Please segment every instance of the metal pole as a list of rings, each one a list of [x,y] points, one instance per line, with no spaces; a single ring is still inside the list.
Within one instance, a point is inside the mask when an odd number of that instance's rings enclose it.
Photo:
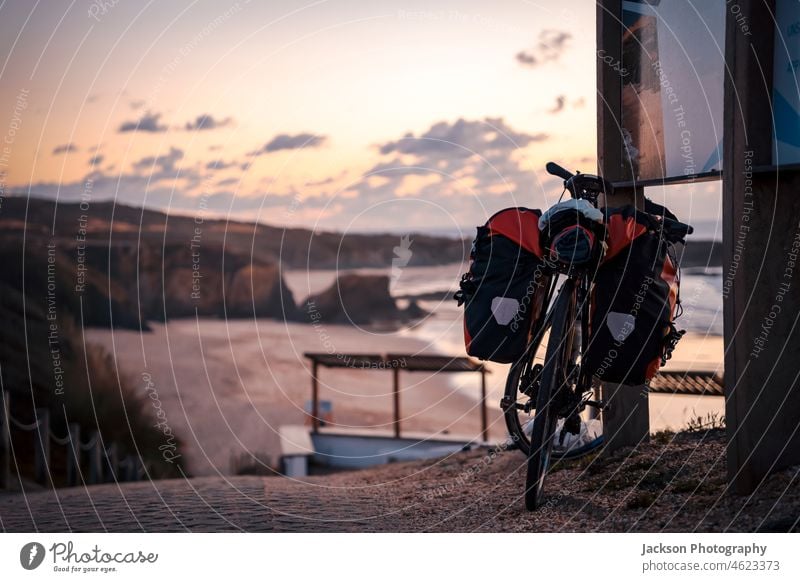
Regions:
[[[399,367],[394,366],[393,369],[393,406],[394,428],[394,438],[400,438],[400,405],[399,382]]]
[[[481,400],[480,404],[481,424],[481,431],[483,442],[488,442],[488,424],[486,404],[486,370],[482,365],[481,370]]]
[[[44,485],[50,485],[50,444],[49,421],[49,410],[46,408],[36,408],[37,427],[34,445],[35,449],[35,477],[37,482]]]
[[[80,472],[80,425],[76,423],[69,423],[69,439],[67,453],[67,485],[71,487],[78,485],[78,476]]]
[[[318,373],[318,364],[315,359],[312,364],[312,412],[311,410],[312,418],[312,429],[314,433],[318,432],[320,427],[319,410],[319,396]]]
[[[5,489],[10,488],[11,483],[10,472],[11,450],[10,425],[10,396],[4,389],[0,394],[0,489]]]

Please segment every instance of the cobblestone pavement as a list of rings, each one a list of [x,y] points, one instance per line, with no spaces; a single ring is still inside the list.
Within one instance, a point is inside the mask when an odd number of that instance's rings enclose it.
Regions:
[[[7,532],[123,532],[244,531],[281,532],[384,531],[399,526],[392,520],[386,518],[374,495],[351,490],[337,490],[281,478],[233,477],[229,478],[204,478],[101,485],[26,493],[0,494],[0,527]]]
[[[280,477],[213,477],[104,485],[28,493],[0,493],[0,530],[14,532],[270,531],[275,532],[405,532],[438,531],[460,532],[631,531],[783,532],[800,530],[800,466],[787,468],[765,479],[751,496],[735,496],[725,487],[725,438],[721,430],[656,438],[634,449],[623,449],[607,457],[588,457],[554,464],[546,484],[547,502],[538,512],[525,512],[523,501],[526,459],[517,451],[490,451],[483,449],[453,454],[444,458],[385,465],[369,469],[311,477],[301,481]]]

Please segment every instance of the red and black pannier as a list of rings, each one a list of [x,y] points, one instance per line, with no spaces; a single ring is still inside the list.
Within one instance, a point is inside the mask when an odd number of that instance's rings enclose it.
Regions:
[[[676,329],[674,322],[679,306],[679,273],[674,244],[682,241],[682,236],[671,234],[664,226],[664,218],[640,211],[631,206],[606,210],[607,250],[593,280],[590,326],[590,340],[584,363],[592,374],[601,380],[632,385],[647,384],[670,356],[675,345],[684,332]]]
[[[484,226],[479,227],[472,247],[470,269],[463,276],[455,298],[460,305],[465,304],[464,321],[464,334],[467,354],[478,358],[503,363],[513,362],[521,356],[529,340],[533,319],[542,308],[542,297],[546,294],[537,292],[549,286],[551,270],[544,264],[538,224],[541,211],[524,208],[507,208],[493,215]]]

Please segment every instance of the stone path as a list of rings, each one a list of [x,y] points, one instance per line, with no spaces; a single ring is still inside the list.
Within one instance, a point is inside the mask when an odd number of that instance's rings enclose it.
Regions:
[[[204,478],[104,485],[28,493],[0,494],[0,528],[7,532],[134,532],[235,531],[280,532],[390,531],[399,524],[385,517],[386,512],[375,495],[351,490],[334,490],[280,478],[234,477],[230,478]]]

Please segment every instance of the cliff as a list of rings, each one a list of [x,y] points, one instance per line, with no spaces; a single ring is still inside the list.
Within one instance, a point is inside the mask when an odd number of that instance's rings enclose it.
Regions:
[[[74,241],[84,221],[87,239],[104,245],[161,246],[165,244],[187,244],[197,239],[201,247],[218,247],[236,255],[250,257],[259,264],[278,263],[285,269],[325,269],[386,268],[391,265],[400,237],[396,234],[348,234],[271,226],[265,224],[212,218],[201,212],[194,216],[169,215],[152,209],[133,207],[107,201],[99,201],[86,204],[58,202],[58,206],[51,200],[11,196],[4,199],[0,219],[0,225],[5,233],[21,235],[24,229],[28,237],[61,238]],[[412,233],[413,251],[408,264],[412,266],[437,265],[463,261],[468,256],[470,241]]]

